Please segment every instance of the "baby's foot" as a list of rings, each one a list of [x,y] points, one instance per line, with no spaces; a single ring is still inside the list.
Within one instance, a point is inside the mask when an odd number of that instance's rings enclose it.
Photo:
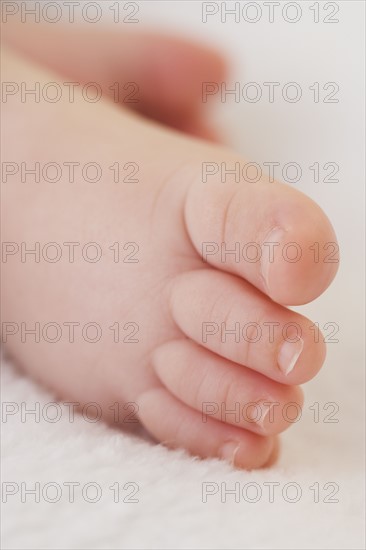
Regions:
[[[54,242],[62,248],[62,259],[54,263],[29,256],[23,264],[19,254],[9,255],[4,265],[3,319],[29,328],[40,322],[41,334],[40,343],[20,332],[7,336],[7,349],[24,368],[65,398],[83,403],[96,402],[102,407],[104,417],[113,420],[114,404],[136,403],[137,417],[152,436],[170,446],[183,447],[195,455],[230,459],[237,467],[250,468],[266,465],[276,451],[276,435],[290,424],[303,400],[298,385],[312,378],[322,366],[325,354],[324,342],[311,321],[283,306],[308,302],[323,292],[335,275],[337,264],[324,261],[336,237],[328,220],[316,203],[294,189],[281,183],[235,181],[234,175],[222,183],[220,170],[245,161],[226,150],[152,124],[109,103],[87,104],[77,92],[74,104],[63,102],[52,104],[20,103],[15,96],[7,99],[4,127],[16,129],[2,157],[19,164],[79,162],[81,166],[93,161],[102,167],[103,177],[93,184],[77,176],[72,184],[65,169],[56,185],[46,181],[23,183],[19,174],[9,178],[4,194],[8,216],[3,229],[4,242],[25,243],[28,249]],[[9,61],[7,79],[15,82],[29,78],[29,70],[20,60]],[[91,264],[80,252],[85,244],[95,242],[103,253],[99,261]],[[51,344],[41,331],[50,322],[63,328],[62,338]],[[102,331],[100,339],[92,344],[93,330],[81,337],[81,328],[93,321]],[[216,175],[203,178],[205,162],[220,169]],[[55,80],[55,76],[37,72],[35,80],[44,83]],[[109,166],[130,167],[116,183],[116,172]],[[73,262],[64,243],[76,243]],[[70,323],[75,324],[74,341],[70,341]],[[31,142],[24,123],[34,137]],[[314,250],[320,255],[314,262]]]

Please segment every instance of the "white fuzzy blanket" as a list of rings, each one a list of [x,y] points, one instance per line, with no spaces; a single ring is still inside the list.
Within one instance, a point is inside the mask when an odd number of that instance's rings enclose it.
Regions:
[[[308,399],[301,421],[284,436],[282,456],[278,465],[267,470],[248,472],[234,470],[228,465],[217,460],[201,461],[188,456],[182,451],[170,451],[139,438],[113,430],[100,423],[89,423],[78,414],[73,422],[69,422],[69,409],[63,405],[59,422],[50,422],[57,410],[44,405],[53,401],[52,396],[18,373],[8,364],[3,365],[3,409],[14,414],[3,415],[2,432],[2,451],[3,455],[2,488],[3,549],[163,549],[173,548],[224,549],[228,548],[265,549],[356,549],[363,548],[363,507],[362,428],[363,420],[361,371],[345,382],[354,362],[344,363],[342,353],[337,364],[328,366],[319,383],[309,384]],[[23,400],[29,409],[38,405],[39,415],[21,416]],[[339,411],[334,414],[334,405],[324,411],[327,402],[339,404]],[[315,422],[317,406],[308,408],[319,402],[319,422]],[[72,500],[71,481],[76,483]],[[329,424],[326,419],[339,421]]]

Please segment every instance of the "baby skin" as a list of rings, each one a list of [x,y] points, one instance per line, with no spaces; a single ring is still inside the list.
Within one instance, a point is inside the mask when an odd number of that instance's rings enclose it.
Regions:
[[[334,278],[338,265],[336,254],[327,262],[331,250],[337,250],[335,234],[325,214],[312,200],[294,188],[264,177],[255,183],[222,175],[221,166],[232,170],[236,163],[246,164],[240,156],[214,142],[214,134],[202,120],[202,82],[222,82],[225,77],[225,66],[219,55],[203,47],[170,38],[145,34],[85,33],[52,28],[42,31],[23,25],[20,33],[8,25],[4,32],[3,81],[45,87],[47,83],[98,82],[104,92],[100,102],[85,101],[81,86],[75,87],[73,102],[66,93],[57,102],[22,100],[13,88],[3,104],[3,129],[8,138],[3,147],[3,161],[10,163],[2,186],[3,279],[2,312],[4,349],[16,364],[52,390],[60,400],[98,404],[106,421],[116,422],[115,403],[134,411],[138,420],[154,439],[168,446],[183,448],[197,457],[218,457],[246,469],[267,466],[277,457],[278,434],[291,425],[295,412],[304,404],[300,385],[314,377],[325,360],[325,344],[313,322],[285,306],[304,304],[319,296]],[[53,162],[63,167],[56,182],[41,174],[39,181],[22,175],[21,164],[28,168]],[[115,102],[113,83],[137,82],[140,96],[137,103]],[[102,174],[98,181],[92,169],[84,176],[80,167],[96,162]],[[69,163],[79,163],[72,178]],[[23,331],[37,327],[39,334]],[[203,173],[208,165],[212,173]]]

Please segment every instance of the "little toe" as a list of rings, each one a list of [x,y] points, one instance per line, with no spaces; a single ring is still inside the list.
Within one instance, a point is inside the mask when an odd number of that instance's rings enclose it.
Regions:
[[[155,388],[142,394],[138,399],[139,413],[140,420],[144,426],[153,437],[168,447],[173,448],[183,448],[192,454],[204,458],[219,458],[230,462],[233,466],[244,469],[251,469],[263,467],[270,461],[275,445],[275,438],[261,436],[247,430],[229,425],[209,417],[204,423],[200,414],[179,401],[165,389]]]

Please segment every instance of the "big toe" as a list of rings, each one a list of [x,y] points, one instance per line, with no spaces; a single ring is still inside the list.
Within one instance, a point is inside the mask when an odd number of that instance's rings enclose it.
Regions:
[[[241,182],[224,183],[218,174],[210,181],[204,181],[202,169],[194,178],[187,196],[185,213],[187,228],[196,249],[208,263],[242,277],[268,295],[272,300],[285,305],[296,305],[306,303],[317,297],[329,286],[337,271],[339,259],[336,237],[330,222],[320,207],[306,195],[284,184],[262,180],[255,183]],[[233,167],[234,161],[230,160],[227,164]]]

